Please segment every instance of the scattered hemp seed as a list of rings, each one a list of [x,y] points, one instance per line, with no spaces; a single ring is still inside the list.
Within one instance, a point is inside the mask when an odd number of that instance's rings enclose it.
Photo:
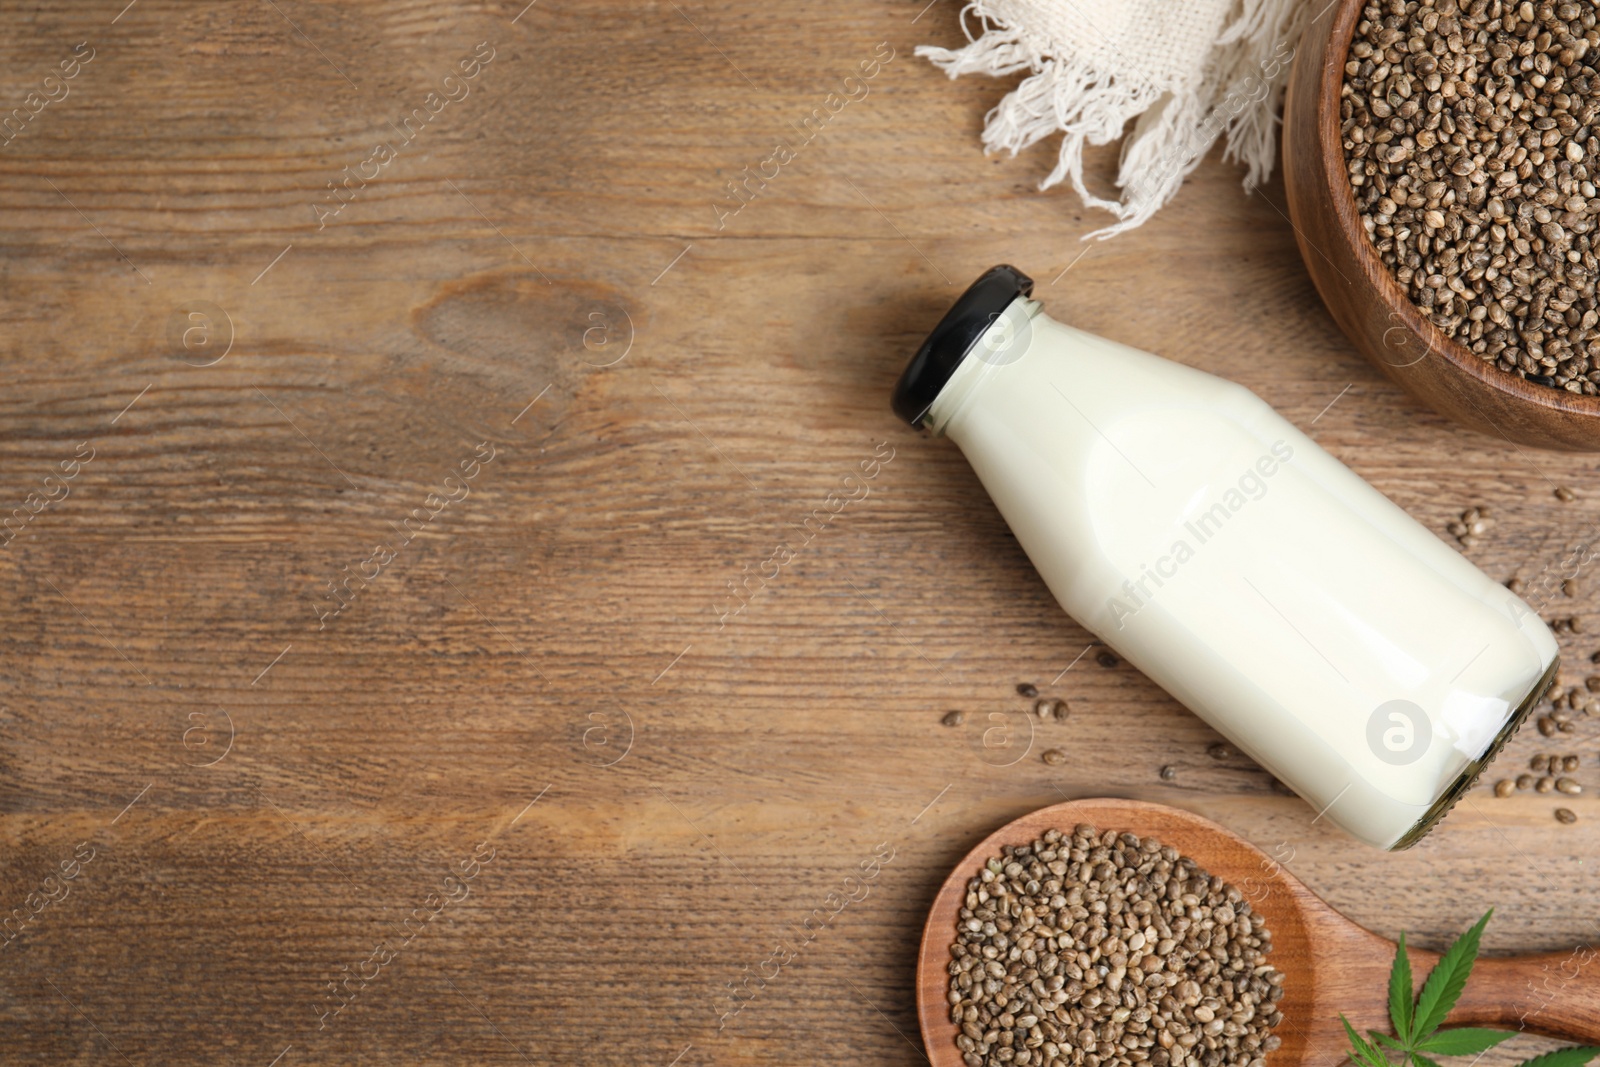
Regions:
[[[1515,785],[1517,790],[1521,791],[1525,791],[1532,787],[1534,782],[1533,776],[1529,774],[1520,774],[1516,779]]]
[[[1534,788],[1537,793],[1544,794],[1551,792],[1554,786],[1554,779],[1547,776],[1539,778],[1536,782]]]
[[[1574,824],[1577,820],[1577,815],[1569,809],[1563,807],[1555,809],[1554,814],[1555,818],[1560,822],[1564,824]]]
[[[1576,495],[1572,489],[1562,486],[1554,489],[1554,494],[1561,502],[1570,502],[1574,500]]]
[[[1569,777],[1561,777],[1556,780],[1555,787],[1561,793],[1569,795],[1577,795],[1583,792],[1581,785],[1573,779]]]
[[[1574,772],[1580,767],[1580,756],[1573,754],[1563,758],[1561,769],[1565,772]]]
[[[1107,649],[1097,654],[1096,659],[1097,663],[1103,668],[1112,669],[1118,667],[1121,661],[1115,653]]]
[[[1514,594],[1520,594],[1524,585],[1519,577],[1513,577],[1507,580],[1504,584],[1507,589]]]
[[[1041,757],[1044,763],[1054,766],[1058,766],[1066,763],[1068,758],[1065,752],[1059,749],[1047,749],[1042,752]]]
[[[1025,846],[1006,846],[969,883],[951,947],[947,999],[965,1067],[1260,1067],[1281,1040],[1269,1031],[1281,1022],[1284,975],[1267,962],[1272,936],[1241,892],[1156,840],[1080,825],[1068,835],[1054,828]]]
[[[1448,532],[1455,536],[1464,548],[1471,548],[1494,524],[1487,506],[1467,508],[1462,512],[1458,521],[1454,521],[1447,525]]]
[[[1040,698],[1035,705],[1035,712],[1041,720],[1066,721],[1070,714],[1069,707],[1065,701],[1053,698]]]
[[[1514,792],[1515,785],[1513,781],[1509,779],[1504,779],[1496,783],[1494,790],[1495,795],[1502,798],[1510,796]]]
[[[1238,754],[1230,745],[1224,742],[1216,742],[1207,747],[1207,754],[1212,758],[1220,761],[1232,758]]]
[[[942,724],[948,727],[954,727],[962,725],[964,721],[964,712],[960,710],[950,710],[941,719]]]
[[[1159,771],[1159,776],[1162,781],[1171,781],[1175,779],[1177,775],[1177,771],[1174,765],[1168,764],[1162,766]]]
[[[1017,685],[1016,690],[1019,695],[1026,698],[1035,698],[1038,694],[1038,689],[1033,684],[1024,682]]]

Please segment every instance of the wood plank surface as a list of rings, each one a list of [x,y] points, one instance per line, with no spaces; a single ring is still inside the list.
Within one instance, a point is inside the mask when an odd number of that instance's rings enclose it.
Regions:
[[[31,114],[0,151],[0,513],[30,516],[0,552],[0,909],[32,916],[0,952],[0,1061],[11,1063],[608,1063],[649,1066],[921,1061],[913,997],[915,948],[931,896],[957,858],[998,824],[1064,797],[1112,795],[1176,803],[1229,825],[1358,922],[1435,949],[1493,904],[1492,952],[1557,949],[1597,938],[1600,757],[1588,722],[1556,745],[1525,730],[1500,767],[1552,750],[1582,755],[1576,826],[1557,825],[1550,796],[1474,794],[1419,848],[1392,856],[1355,844],[1241,758],[1209,754],[1217,735],[1126,665],[1102,666],[1087,634],[1056,607],[956,449],[896,423],[887,394],[909,352],[968,280],[998,261],[1030,271],[1054,317],[1245,383],[1434,530],[1478,504],[1499,518],[1471,555],[1496,579],[1554,573],[1600,524],[1595,458],[1515,449],[1424,412],[1359,359],[1316,299],[1285,217],[1281,183],[1246,197],[1237,170],[1210,159],[1150,224],[1104,245],[1079,242],[1104,220],[1065,191],[1037,192],[1053,151],[985,159],[977,144],[983,116],[1013,80],[946,79],[911,50],[962,39],[956,4],[533,3],[98,0],[57,6],[0,2],[0,102]],[[1041,724],[1015,763],[977,743],[988,714],[1023,712],[1019,681],[1071,701],[1070,720]],[[832,489],[876,457],[870,495],[805,532]],[[758,170],[782,141],[793,157],[732,217],[727,184]],[[1600,629],[1583,577],[1544,610]],[[728,587],[766,570],[780,543],[795,553],[736,615]],[[891,853],[862,900],[833,897],[880,845]],[[1580,684],[1600,637],[1563,634],[1569,681]],[[1522,1038],[1482,1059],[1497,1067],[1544,1046]],[[1116,149],[1093,156],[1093,181],[1110,188]],[[59,81],[81,41],[94,57]],[[865,92],[830,115],[829,93]]]

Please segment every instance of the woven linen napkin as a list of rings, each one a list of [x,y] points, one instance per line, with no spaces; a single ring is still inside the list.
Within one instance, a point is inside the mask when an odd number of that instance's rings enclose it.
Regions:
[[[1030,75],[988,113],[982,139],[986,151],[1008,149],[1014,154],[1059,131],[1062,135],[1058,164],[1040,186],[1046,190],[1067,178],[1086,204],[1115,213],[1118,222],[1089,236],[1104,238],[1141,224],[1172,197],[1219,137],[1225,137],[1224,159],[1245,165],[1247,192],[1270,176],[1274,160],[1278,108],[1296,42],[1313,6],[1303,0],[972,0],[963,11],[962,24],[970,43],[955,50],[923,45],[915,50],[954,77],[971,72],[999,76],[1025,71]],[[1116,201],[1091,194],[1083,180],[1084,147],[1109,144],[1125,135],[1117,184],[1122,193]]]

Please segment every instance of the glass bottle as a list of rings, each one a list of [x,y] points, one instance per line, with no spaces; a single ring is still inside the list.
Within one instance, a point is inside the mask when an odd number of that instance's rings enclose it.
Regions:
[[[1447,812],[1516,729],[1554,678],[1558,648],[1550,631],[1527,604],[1487,576],[1241,385],[1060,324],[1044,314],[1027,277],[1005,265],[988,271],[962,296],[911,360],[895,390],[893,407],[904,420],[957,443],[1053,594],[1068,613],[1336,824],[1372,845],[1397,850],[1417,841]]]

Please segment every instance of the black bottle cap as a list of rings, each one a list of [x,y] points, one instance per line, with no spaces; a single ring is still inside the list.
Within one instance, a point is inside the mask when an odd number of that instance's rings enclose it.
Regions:
[[[893,392],[892,407],[896,414],[913,427],[920,426],[941,390],[978,340],[1017,297],[1032,294],[1033,280],[1010,265],[999,265],[988,270],[971,285],[939,322],[908,363]]]

